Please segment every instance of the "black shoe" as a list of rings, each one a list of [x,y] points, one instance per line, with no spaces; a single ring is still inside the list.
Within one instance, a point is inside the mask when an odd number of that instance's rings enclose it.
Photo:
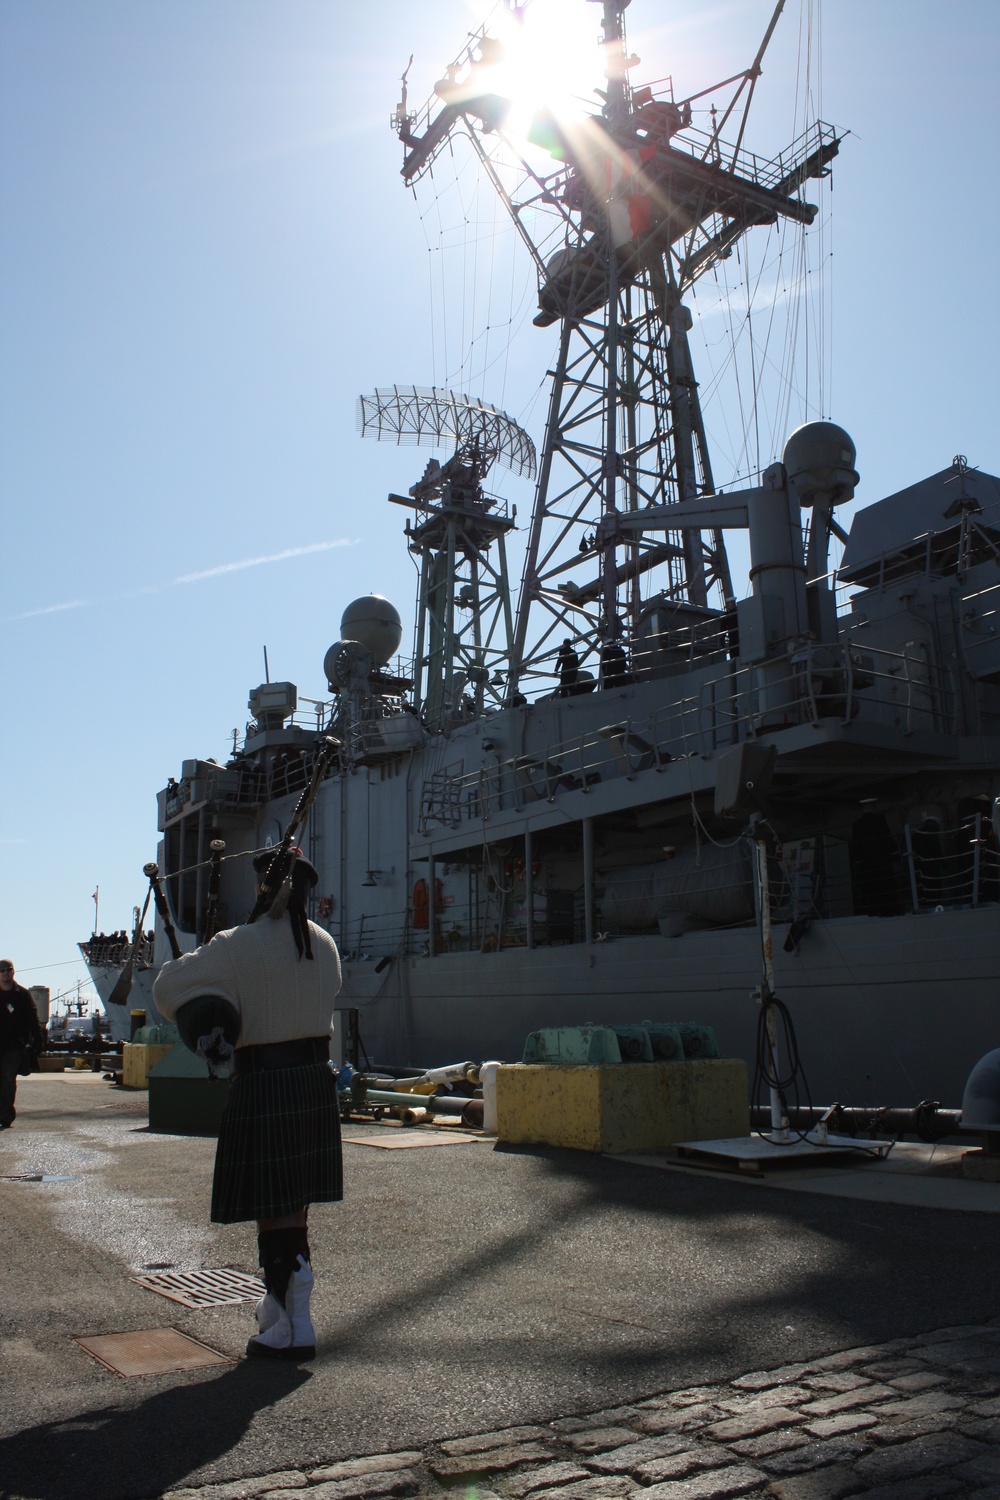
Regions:
[[[315,1358],[315,1346],[305,1346],[277,1348],[262,1344],[251,1338],[248,1342],[246,1350],[247,1357],[271,1360],[279,1360],[301,1362],[310,1361]]]

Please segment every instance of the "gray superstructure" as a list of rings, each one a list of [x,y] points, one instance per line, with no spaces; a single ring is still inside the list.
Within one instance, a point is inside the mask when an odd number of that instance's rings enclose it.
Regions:
[[[226,765],[190,760],[159,798],[160,862],[176,926],[191,944],[204,932],[211,839],[225,839],[219,926],[244,920],[254,897],[248,852],[279,840],[324,731],[342,743],[310,816],[306,851],[321,873],[312,915],[338,939],[344,962],[342,1044],[378,1066],[431,1065],[461,1057],[518,1059],[528,1031],[556,1024],[693,1020],[714,1026],[723,1053],[753,1057],[762,967],[755,843],[767,862],[776,993],[789,1009],[814,1103],[958,1105],[971,1066],[996,1044],[1000,876],[993,804],[1000,791],[1000,481],[957,458],[938,473],[860,511],[846,534],[835,517],[858,483],[852,440],[830,421],[801,426],[757,483],[720,495],[713,482],[687,341],[683,291],[757,224],[812,221],[800,191],[828,171],[839,137],[818,124],[774,163],[696,137],[688,107],[657,100],[610,65],[605,104],[583,146],[564,137],[543,200],[556,205],[561,248],[536,243],[541,324],[560,321],[562,331],[516,610],[504,552],[516,518],[484,488],[493,462],[530,473],[536,457],[525,434],[494,408],[445,391],[393,388],[362,399],[363,428],[453,450],[393,503],[406,508],[405,539],[420,572],[414,661],[399,662],[400,615],[378,595],[353,602],[323,664],[330,694],[301,716],[294,684],[264,683],[251,693],[247,737]],[[423,173],[457,128],[479,149],[501,129],[487,78],[490,38],[478,36],[438,86],[436,111],[396,110],[408,182]],[[649,204],[623,231],[614,174],[595,175],[593,155],[628,161]],[[749,538],[749,593],[736,600],[725,541],[735,529]],[[605,0],[608,57],[624,52],[621,0]],[[829,570],[830,537],[846,541],[840,569]],[[515,217],[524,204],[497,183]]]

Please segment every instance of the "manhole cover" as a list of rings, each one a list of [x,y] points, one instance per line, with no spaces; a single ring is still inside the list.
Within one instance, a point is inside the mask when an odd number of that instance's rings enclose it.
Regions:
[[[258,1278],[228,1269],[209,1269],[189,1272],[156,1271],[131,1277],[132,1281],[186,1307],[194,1309],[259,1300],[264,1294],[265,1288]]]
[[[231,1360],[186,1335],[169,1328],[75,1339],[76,1344],[114,1373],[127,1377],[178,1372],[220,1364],[231,1364]]]

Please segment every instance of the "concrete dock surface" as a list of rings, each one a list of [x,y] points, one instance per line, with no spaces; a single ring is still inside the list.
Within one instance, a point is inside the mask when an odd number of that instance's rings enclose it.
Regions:
[[[257,1272],[253,1227],[208,1224],[213,1140],[149,1133],[145,1094],[116,1090],[92,1073],[20,1079],[16,1127],[0,1136],[0,1253],[5,1271],[0,1309],[0,1496],[5,1500],[226,1500],[301,1492],[310,1500],[374,1500],[382,1495],[560,1497],[634,1496],[658,1500],[739,1495],[818,1500],[861,1494],[897,1500],[1000,1496],[1000,1186],[962,1183],[956,1152],[942,1147],[914,1189],[913,1152],[896,1172],[903,1196],[866,1167],[814,1166],[780,1184],[548,1149],[514,1150],[459,1134],[435,1145],[404,1147],[399,1126],[360,1124],[345,1129],[346,1200],[311,1214],[318,1352],[313,1364],[275,1367],[242,1358],[254,1322],[251,1302],[190,1309],[131,1280],[147,1270]],[[162,1340],[174,1329],[215,1364],[126,1378],[101,1363],[78,1342],[129,1333]]]

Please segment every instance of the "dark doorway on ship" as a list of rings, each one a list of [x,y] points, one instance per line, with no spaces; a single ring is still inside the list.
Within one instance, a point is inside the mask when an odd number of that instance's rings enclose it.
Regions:
[[[867,809],[854,823],[850,833],[849,850],[854,912],[859,915],[883,916],[898,915],[906,909],[901,893],[899,848],[884,814]]]

